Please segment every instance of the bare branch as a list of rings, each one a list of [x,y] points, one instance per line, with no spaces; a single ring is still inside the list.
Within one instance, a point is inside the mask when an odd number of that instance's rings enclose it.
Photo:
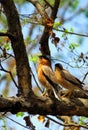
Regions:
[[[33,72],[31,68],[31,72],[35,82],[41,93],[43,92],[41,88],[37,82]]]
[[[25,126],[22,124],[16,121],[5,115],[4,115],[3,119],[5,117],[11,121],[27,129],[30,129],[26,126]]]
[[[6,55],[10,56],[8,58],[10,57],[15,58],[13,55],[7,52],[6,53],[5,51]],[[4,50],[1,46],[0,48],[2,51],[3,53],[4,51]],[[3,61],[7,59],[7,57],[3,60],[1,61]]]
[[[68,34],[78,35],[79,36],[88,37],[88,35],[86,34],[77,33],[68,31],[66,32],[65,30],[57,29],[57,31],[64,32]]]
[[[88,125],[82,125],[75,123],[64,124],[60,122],[55,120],[48,116],[45,116],[45,117],[54,122],[62,126],[69,127],[73,126],[77,127],[81,127],[86,128],[88,129]]]
[[[51,18],[54,20],[55,20],[58,10],[60,4],[60,0],[55,0],[54,6],[51,14]]]
[[[8,71],[2,67],[4,66],[1,65],[1,62],[0,65],[1,69],[0,70],[5,72],[9,74],[13,82],[18,89],[18,86],[16,82],[13,77],[12,73],[9,71]]]
[[[88,37],[88,35],[86,34],[85,34],[74,32],[67,31],[67,33],[66,31],[61,29],[58,29],[52,28],[57,31],[64,32],[68,34],[70,34],[79,36]],[[41,23],[36,22],[32,22],[29,20],[28,22],[35,25],[39,25],[46,26]]]
[[[38,1],[39,0],[26,0],[32,3],[36,8],[40,14],[42,18],[43,23],[45,24],[45,19],[49,17],[48,16],[46,12],[45,11],[45,10]]]
[[[83,83],[86,78],[88,74],[88,71],[84,76],[83,80],[82,81]]]
[[[53,6],[46,0],[44,0],[47,5],[52,9],[53,9]]]
[[[7,36],[11,39],[15,39],[15,35],[13,35],[13,34],[9,32],[5,33],[4,32],[0,32],[0,36]]]

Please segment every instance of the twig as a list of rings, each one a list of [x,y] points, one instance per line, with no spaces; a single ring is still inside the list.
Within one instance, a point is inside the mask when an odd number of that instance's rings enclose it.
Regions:
[[[47,5],[52,9],[53,9],[52,5],[46,0],[44,0]]]
[[[7,36],[11,39],[15,39],[15,36],[10,33],[11,32],[3,33],[5,32],[0,32],[0,36]]]
[[[31,68],[31,72],[35,82],[37,86],[41,92],[42,93],[43,92],[41,88],[36,80],[36,79],[33,73],[32,69]]]
[[[81,36],[86,37],[88,37],[88,35],[87,34],[83,34],[74,32],[67,31],[67,33],[65,30],[57,29],[53,28],[54,30],[62,32],[73,35]],[[40,25],[44,26],[41,22],[41,24],[40,23],[28,21],[29,23],[37,25]]]
[[[4,115],[6,118],[19,125],[27,129],[30,129],[28,128],[26,127],[28,126],[25,126],[22,124],[14,120],[9,117]],[[4,117],[3,116],[3,118],[4,118]]]
[[[88,37],[88,35],[79,33],[72,32],[68,31],[66,32],[65,30],[57,29],[56,28],[57,31],[64,32],[68,34],[71,34],[81,36]]]
[[[84,76],[83,80],[82,81],[83,83],[86,78],[88,74],[88,71]]]
[[[10,55],[7,51],[6,54],[10,57],[16,58],[11,54]],[[1,46],[0,48],[3,52],[4,50],[4,48],[3,50]]]
[[[47,17],[48,19],[48,16],[44,9],[41,5],[38,0],[26,0],[32,3],[36,8],[40,14],[43,19],[44,22]]]
[[[75,67],[66,62],[62,60],[58,59],[51,58],[53,59],[50,60],[55,60],[66,64],[71,67],[73,68]]]
[[[30,16],[39,14],[37,13],[33,13],[29,14],[18,14],[23,17],[30,18]]]
[[[0,62],[0,65],[1,69],[0,70],[5,72],[9,74],[13,82],[18,89],[18,86],[13,77],[12,73],[9,71],[5,70],[1,64]]]
[[[73,68],[81,68],[82,66],[83,65],[79,66],[73,66],[67,62],[64,61],[60,59],[56,59],[52,57],[51,60],[54,60],[64,63]],[[85,68],[87,67],[82,67]]]
[[[88,130],[88,125],[82,125],[74,123],[66,124],[61,123],[55,120],[48,116],[45,116],[45,117],[54,122],[62,126],[68,127],[72,126],[79,127],[87,128]]]
[[[36,79],[32,70],[31,68],[31,72],[35,82],[37,86],[41,92],[42,94],[43,92],[43,91],[36,80]],[[33,63],[35,68],[36,68],[34,63]],[[33,57],[32,54],[31,57]]]

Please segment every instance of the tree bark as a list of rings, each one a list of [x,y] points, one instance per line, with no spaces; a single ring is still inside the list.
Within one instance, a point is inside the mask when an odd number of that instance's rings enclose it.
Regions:
[[[51,99],[47,97],[48,98],[40,97],[40,98],[35,96],[35,97],[33,96],[29,98],[31,99],[30,100],[28,99],[25,100],[24,98],[16,98],[14,97],[10,98],[6,98],[0,97],[0,112],[10,112],[14,114],[16,114],[18,112],[29,112],[31,114],[49,115],[55,115],[53,116],[60,115],[66,115],[71,116],[75,115],[80,116],[88,116],[88,99],[84,98],[75,98],[71,99],[67,98],[61,100],[63,101],[59,101],[56,99],[51,100]]]
[[[28,59],[25,46],[22,33],[21,31],[21,27],[19,19],[19,16],[14,3],[13,0],[8,0],[10,1],[4,0],[0,0],[1,3],[5,12],[6,18],[7,18],[8,26],[8,33],[12,34],[14,37],[14,38],[10,36],[8,37],[11,39],[11,43],[13,51],[15,56],[16,64],[16,68],[18,80],[18,95],[26,96],[31,94],[32,93],[31,86],[31,80],[30,67],[28,61]]]

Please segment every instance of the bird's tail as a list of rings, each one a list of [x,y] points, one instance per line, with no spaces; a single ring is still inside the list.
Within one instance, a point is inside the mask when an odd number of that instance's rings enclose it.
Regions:
[[[52,87],[53,92],[55,96],[59,101],[60,99],[59,91],[61,90],[61,87],[57,84],[52,81],[48,76],[44,74],[44,75],[46,79],[50,84]]]

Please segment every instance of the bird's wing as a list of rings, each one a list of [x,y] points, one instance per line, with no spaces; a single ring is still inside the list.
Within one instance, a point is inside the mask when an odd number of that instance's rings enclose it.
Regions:
[[[42,68],[44,75],[45,75],[51,80],[55,83],[57,83],[57,80],[55,75],[51,68],[47,66],[43,66]]]
[[[68,71],[64,69],[63,68],[62,73],[63,77],[68,81],[71,83],[75,84],[73,85],[78,85],[82,87],[82,85],[83,83],[78,79],[74,76],[69,73],[69,71]]]
[[[46,66],[42,66],[42,70],[44,75],[46,79],[52,87],[52,89],[56,98],[59,100],[60,100],[60,98],[57,93],[59,92],[57,91],[61,89],[61,88],[58,84],[57,78],[56,77],[54,73],[50,67]]]

